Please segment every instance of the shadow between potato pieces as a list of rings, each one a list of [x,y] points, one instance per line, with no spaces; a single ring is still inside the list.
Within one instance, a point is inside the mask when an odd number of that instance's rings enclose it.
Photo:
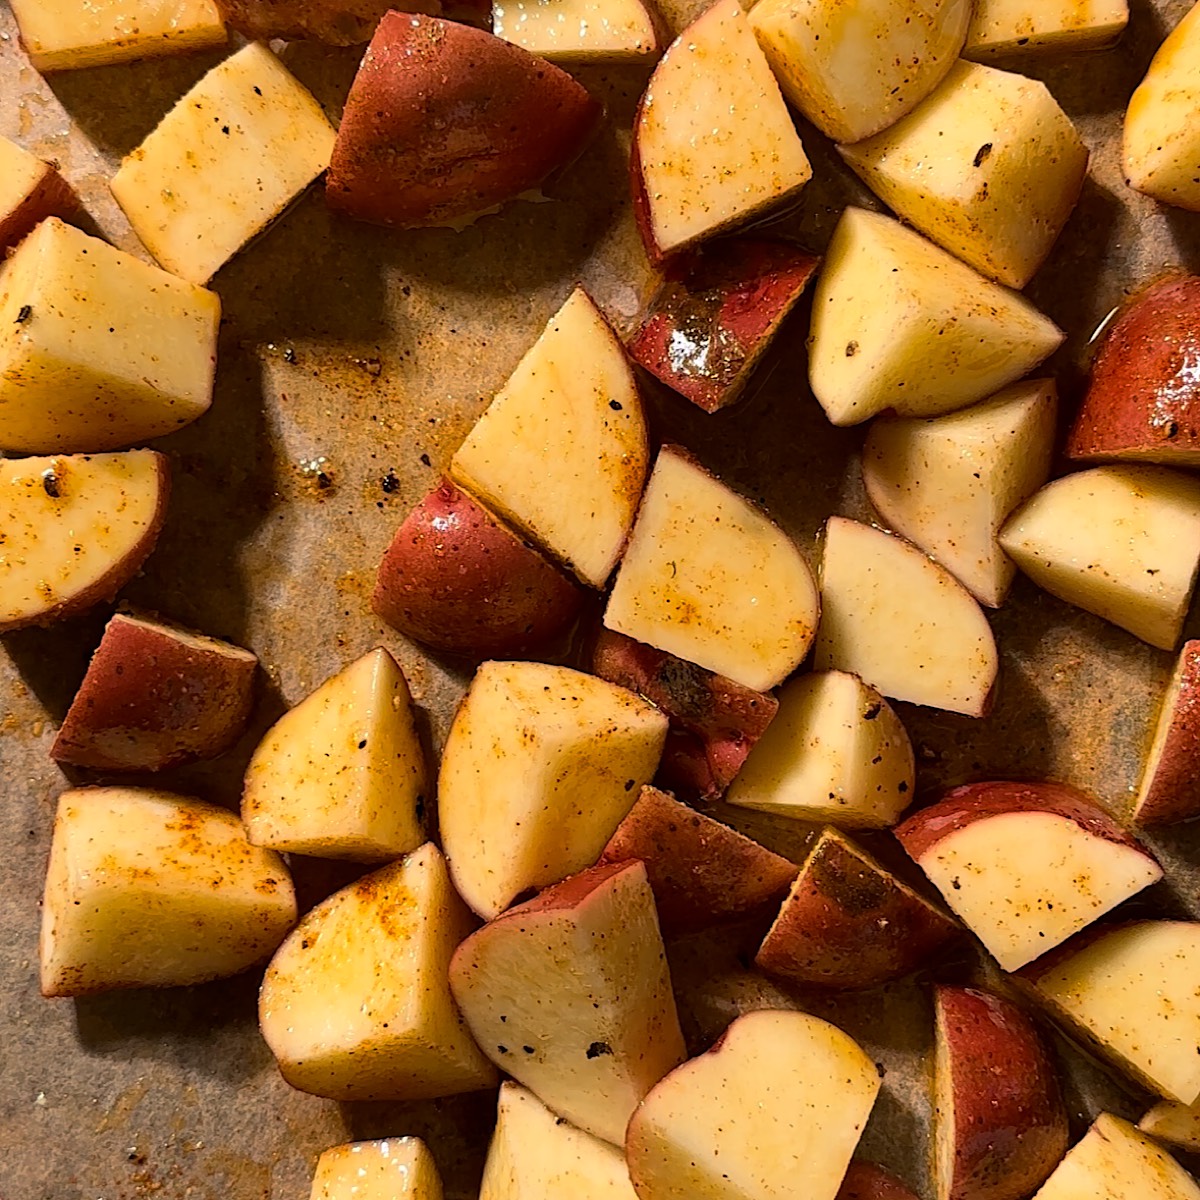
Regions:
[[[0,634],[0,644],[26,684],[38,699],[49,719],[57,725],[61,723],[85,674],[92,655],[101,640],[103,629],[111,614],[111,606],[101,606],[78,617],[47,628],[33,627]]]

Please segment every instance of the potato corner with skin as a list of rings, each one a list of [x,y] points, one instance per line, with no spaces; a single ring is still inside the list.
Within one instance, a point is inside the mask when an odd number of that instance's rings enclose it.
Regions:
[[[443,751],[438,790],[440,833],[456,888],[470,907],[487,919],[498,916],[523,892],[554,883],[593,864],[658,765],[667,731],[667,717],[634,693],[569,668],[529,662],[486,662],[478,669],[453,720]]]
[[[963,54],[964,58],[982,61],[1012,57],[1059,54],[1105,49],[1119,40],[1129,21],[1128,0],[976,0]]]
[[[17,244],[43,220],[52,215],[68,217],[78,209],[78,202],[70,186],[55,168],[7,138],[0,137],[0,253]]]
[[[918,1200],[914,1193],[904,1184],[889,1172],[873,1163],[854,1161],[850,1165],[835,1200]]]
[[[573,77],[519,47],[476,28],[433,17],[389,12],[380,22],[349,93],[333,152],[326,188],[327,201],[334,212],[365,221],[408,228],[465,222],[534,188],[578,154],[599,123],[602,108]]]
[[[513,656],[530,651],[563,631],[577,617],[586,597],[585,590],[448,479],[443,479],[405,518],[380,562],[371,608],[397,630],[435,650],[479,658]]]
[[[40,985],[44,996],[75,996],[116,989],[192,985],[237,974],[266,960],[296,920],[296,899],[287,868],[278,854],[250,845],[239,820],[227,810],[193,799],[147,789],[109,787],[69,790],[59,797],[43,900],[40,945]]]
[[[110,621],[49,753],[55,761],[102,770],[159,770],[195,760],[216,757],[232,746],[244,730],[252,712],[258,661],[253,653],[240,647],[145,615],[118,612]]]
[[[449,970],[451,989],[477,1042],[501,1069],[525,1086],[562,1117],[595,1136],[620,1146],[633,1110],[651,1088],[686,1057],[654,902],[643,863],[635,862],[594,867],[546,890],[534,899],[509,910],[467,938],[455,954]]]
[[[422,1100],[495,1087],[497,1075],[473,1041],[450,994],[447,973],[453,952],[475,923],[451,885],[442,855],[431,842],[404,858],[386,865],[329,897],[305,915],[268,965],[259,998],[260,1027],[286,1081],[299,1090],[338,1100]]]
[[[737,0],[719,0],[692,23],[668,47],[650,79],[635,116],[630,164],[635,217],[650,258],[657,260],[711,236],[743,224],[794,198],[811,178],[812,169],[772,71]]]
[[[492,7],[492,30],[495,34],[551,61],[567,64],[637,63],[645,61],[659,52],[660,44],[655,18],[641,0],[499,0]]]
[[[812,849],[755,958],[756,968],[790,983],[834,989],[850,989],[875,986],[907,975],[962,935],[960,927],[947,913],[926,900],[844,835],[827,827]]]
[[[1078,472],[1048,483],[1010,517],[999,533],[1000,546],[1034,582],[1053,595],[1113,623],[1159,649],[1173,649],[1179,640],[1200,569],[1200,480],[1157,466],[1111,465]]]
[[[330,678],[277,721],[257,746],[246,772],[240,809],[252,842],[288,852],[368,863],[387,861],[414,850],[423,843],[427,772],[410,693],[404,674],[387,649],[375,648]]]
[[[711,1050],[674,1070],[651,1091],[631,1119],[625,1146],[632,1179],[640,1200],[834,1200],[881,1085],[875,1065],[850,1037],[829,1023],[803,1013],[763,1010],[738,1017]]]
[[[1183,644],[1161,703],[1135,801],[1133,823],[1143,826],[1167,825],[1200,817],[1200,641],[1193,640]]]
[[[330,1148],[321,1154],[314,1175],[310,1200],[442,1200],[443,1190],[437,1166],[426,1145],[414,1136],[348,1143]]]
[[[942,247],[988,277],[1015,288],[1024,287],[1046,259],[1079,199],[1088,164],[1088,151],[1072,123],[1044,84],[1021,75],[959,60],[929,97],[889,129],[857,144],[838,147],[843,159],[892,210]]]
[[[106,451],[173,432],[202,416],[211,405],[221,304],[217,294],[183,281],[51,216],[19,245],[0,270],[0,448],[35,453]]]
[[[835,516],[827,520],[821,572],[821,619],[814,650],[814,668],[820,671],[833,669],[855,674],[887,697],[973,716],[984,716],[989,708],[999,666],[996,643],[985,614],[968,591],[943,568],[907,542],[868,525]]]
[[[782,682],[806,657],[818,622],[819,600],[810,567],[795,543],[759,509],[729,488],[678,447],[666,446],[659,452],[603,616],[605,627],[687,660],[751,689],[764,691]]]
[[[978,989],[937,985],[934,992],[936,1018],[934,1152],[936,1185],[938,1200],[1024,1200],[1053,1172],[1069,1145],[1068,1120],[1054,1060],[1034,1021],[1011,1001]]]
[[[165,519],[170,486],[169,459],[155,451],[141,450],[123,453],[0,460],[0,538],[5,552],[0,557],[0,631],[49,624],[78,614],[110,599],[136,574],[155,546]]]
[[[449,473],[456,482],[592,587],[602,588],[621,554],[645,483],[650,455],[645,414],[626,352],[600,310],[582,288],[576,288],[549,322],[453,456]]]
[[[1162,878],[1162,871],[1151,855],[1093,801],[1076,790],[1059,783],[998,781],[964,785],[949,791],[934,804],[915,813],[894,831],[899,842],[937,888],[948,904],[1006,971],[1014,971],[1045,954],[1127,899]]]
[[[977,403],[1031,372],[1060,346],[1065,335],[1021,295],[987,279],[948,252],[886,215],[850,206],[843,213],[830,244],[815,291],[809,341],[809,377],[813,392],[834,425],[854,425],[890,408],[902,416],[937,416]]]
[[[879,417],[870,426],[862,454],[863,480],[871,502],[886,524],[946,567],[981,603],[993,608],[1002,605],[1016,574],[1016,567],[999,546],[998,533],[1008,516],[1046,483],[1052,466],[1058,391],[1052,379],[1015,383],[987,401],[952,414],[930,419]]]

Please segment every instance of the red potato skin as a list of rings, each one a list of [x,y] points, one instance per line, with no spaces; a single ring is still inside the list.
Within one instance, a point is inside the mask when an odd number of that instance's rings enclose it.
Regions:
[[[1186,642],[1180,653],[1177,666],[1178,687],[1172,700],[1169,694],[1165,703],[1172,703],[1168,730],[1159,759],[1145,788],[1134,817],[1137,824],[1148,826],[1172,824],[1200,817],[1200,640]]]
[[[737,400],[779,326],[798,301],[819,265],[819,260],[787,242],[742,238],[714,242],[673,264],[643,323],[628,345],[630,356],[651,374],[707,412],[713,412]]]
[[[658,777],[667,787],[708,801],[723,795],[753,747],[778,712],[778,703],[772,695],[755,691],[670,654],[606,629],[601,632],[593,652],[592,669],[596,675],[642,695],[669,716],[670,728]]]
[[[100,770],[156,771],[196,760],[216,757],[232,746],[244,730],[253,709],[257,658],[234,646],[198,647],[180,639],[175,626],[118,613],[109,623],[52,748],[50,756],[57,761]]]
[[[940,986],[935,989],[938,1036],[946,1050],[953,1107],[954,1166],[947,1200],[1023,1200],[1039,1188],[1066,1153],[1069,1139],[1068,1123],[1057,1075],[1047,1048],[1033,1021],[1012,1003],[976,989]],[[937,1119],[946,1121],[948,1114],[938,1112]]]
[[[1089,387],[1067,441],[1066,456],[1076,461],[1131,460],[1192,467],[1200,465],[1200,382],[1195,373],[1200,357],[1200,276],[1183,276],[1159,280],[1136,297],[1107,333],[1093,363]]]
[[[389,624],[414,639],[440,651],[483,658],[522,654],[564,630],[577,616],[585,600],[584,589],[517,536],[448,479],[443,479],[412,511],[399,528],[380,565],[372,603],[374,611]]]
[[[669,935],[699,930],[720,922],[755,913],[786,892],[798,871],[795,865],[726,826],[689,808],[658,788],[646,787],[603,851],[598,865],[642,860],[656,901],[662,932]]]
[[[655,237],[649,201],[642,168],[638,133],[642,123],[645,101],[645,92],[636,109],[633,124],[633,135],[630,153],[630,181],[632,208],[636,227],[651,265],[659,267],[667,260]]]
[[[962,934],[955,921],[900,882],[842,835],[828,830],[804,864],[777,918],[758,951],[754,964],[765,973],[797,984],[842,990],[874,986],[908,974]]]
[[[568,74],[519,47],[483,31],[433,17],[390,12],[381,20],[348,96],[327,179],[326,198],[332,210],[365,221],[403,228],[465,221],[534,188],[578,153],[598,125],[602,107]]]
[[[875,1164],[863,1162],[852,1162],[835,1200],[918,1200],[917,1196],[897,1178]]]
[[[47,164],[47,169],[35,187],[10,212],[0,212],[0,254],[17,244],[47,217],[54,216],[70,219],[79,213],[79,204],[73,190],[57,170]]]

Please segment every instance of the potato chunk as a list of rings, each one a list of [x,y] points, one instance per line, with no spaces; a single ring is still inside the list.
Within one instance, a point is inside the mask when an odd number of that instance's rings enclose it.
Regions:
[[[217,294],[182,281],[51,216],[26,238],[0,270],[0,447],[29,453],[92,452],[113,449],[172,432],[200,417],[211,404],[220,309]]]
[[[316,1167],[310,1200],[442,1200],[443,1189],[435,1161],[425,1144],[415,1136],[349,1143],[333,1147],[322,1153]]]
[[[1130,20],[1128,0],[976,0],[963,54],[966,59],[988,60],[1017,55],[1052,54],[1102,49],[1116,43]]]
[[[215,806],[162,792],[130,788],[84,788],[63,793],[58,804],[44,898],[41,937],[41,987],[45,996],[69,996],[120,988],[188,985],[236,974],[266,959],[296,920],[296,904],[291,879],[282,859],[272,851],[251,846],[236,815]]]
[[[531,52],[559,63],[594,63],[639,61],[655,54],[660,46],[654,20],[641,0],[496,0],[493,6],[493,33]]]
[[[53,167],[10,140],[0,137],[0,252],[16,244],[46,217],[53,215],[68,216],[77,206],[71,188]]]

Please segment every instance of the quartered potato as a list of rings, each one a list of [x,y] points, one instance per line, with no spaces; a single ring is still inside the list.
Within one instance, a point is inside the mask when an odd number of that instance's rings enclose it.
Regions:
[[[310,1200],[442,1200],[443,1190],[436,1164],[428,1148],[420,1139],[412,1137],[393,1137],[372,1141],[360,1141],[332,1147],[320,1155],[314,1176]]]
[[[44,219],[52,215],[70,216],[77,207],[72,190],[55,168],[8,139],[0,136],[0,253],[14,246],[28,234]]]
[[[551,61],[565,63],[618,63],[643,60],[659,51],[659,41],[654,19],[641,0],[496,0],[492,7],[492,30],[495,34]]]
[[[1134,822],[1144,826],[1171,824],[1200,816],[1200,658],[1200,641],[1190,640],[1181,648],[1160,706],[1152,742],[1144,767],[1135,802]]]
[[[963,52],[965,58],[983,61],[1015,56],[1060,54],[1107,48],[1119,39],[1129,21],[1129,0],[976,0]]]

